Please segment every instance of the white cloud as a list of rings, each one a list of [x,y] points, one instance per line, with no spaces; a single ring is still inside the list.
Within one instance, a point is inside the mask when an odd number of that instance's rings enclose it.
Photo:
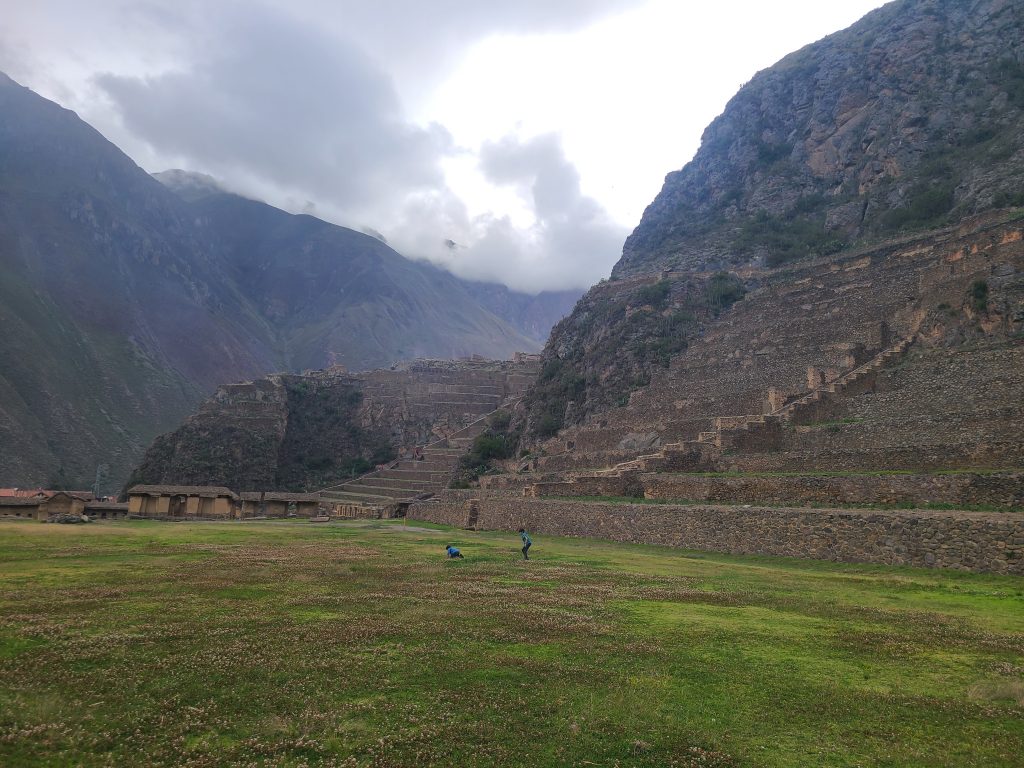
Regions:
[[[725,0],[711,5],[662,0],[525,0],[514,3],[482,3],[477,0],[264,0],[260,2],[182,0],[37,0],[27,4],[1,0],[6,6],[0,34],[0,69],[79,113],[150,171],[176,167],[214,174],[229,187],[294,211],[308,211],[355,228],[373,228],[406,255],[431,258],[462,275],[532,289],[586,286],[608,273],[626,234],[657,192],[665,173],[683,166],[696,148],[700,133],[742,81],[791,50],[853,21],[882,0],[822,3],[817,0]]]
[[[342,209],[388,202],[398,193],[440,186],[444,178],[437,161],[451,146],[451,139],[441,126],[418,127],[406,121],[389,77],[358,49],[272,10],[236,12],[223,12],[214,24],[218,33],[196,50],[183,70],[142,78],[110,74],[99,75],[96,80],[118,107],[126,128],[163,155],[186,158],[193,167],[230,179],[249,173],[285,191],[320,200]]]
[[[465,278],[495,280],[524,291],[586,287],[608,274],[619,255],[628,228],[611,220],[599,203],[581,192],[578,170],[566,159],[559,136],[548,134],[523,140],[512,136],[484,144],[480,151],[480,169],[486,181],[514,189],[534,218],[528,223],[514,222],[511,217],[486,213],[470,217],[464,206],[451,199],[439,198],[419,209],[412,231],[429,231],[432,226],[439,226],[432,238],[436,245],[423,242],[417,250]],[[453,240],[458,246],[451,249],[442,245],[444,239]],[[399,242],[404,237],[399,229]]]

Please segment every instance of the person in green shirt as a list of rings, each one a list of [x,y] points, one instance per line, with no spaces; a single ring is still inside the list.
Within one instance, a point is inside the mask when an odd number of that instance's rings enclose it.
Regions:
[[[519,528],[518,532],[523,543],[522,552],[525,560],[529,560],[528,551],[532,544],[532,541],[529,535],[524,528]]]

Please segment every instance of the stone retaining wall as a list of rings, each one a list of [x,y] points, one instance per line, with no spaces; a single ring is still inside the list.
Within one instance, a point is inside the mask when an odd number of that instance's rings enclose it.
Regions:
[[[953,446],[942,444],[918,445],[857,450],[787,451],[757,454],[724,454],[717,458],[713,467],[693,466],[681,461],[676,462],[670,469],[696,471],[711,470],[745,472],[860,471],[868,472],[892,470],[933,471],[964,468],[987,469],[1019,468],[1024,462],[1024,442],[1018,441],[1012,442],[996,442]]]
[[[730,477],[668,474],[644,474],[640,480],[646,498],[722,502],[774,503],[795,506],[806,504],[832,505],[839,504],[891,505],[908,504],[951,504],[963,507],[992,506],[1011,508],[1024,506],[1024,471],[987,474],[975,473],[935,474],[823,476],[819,475]]]
[[[848,504],[895,505],[953,504],[962,507],[992,506],[1010,508],[1024,508],[1024,471],[992,473],[820,475],[749,475],[736,477],[694,474],[653,473],[582,477],[567,481],[539,482],[524,491],[524,495],[540,497],[565,496],[576,497],[637,495],[642,492],[644,498],[654,499],[730,503],[782,504],[787,506]]]
[[[478,528],[513,531],[522,526],[537,534],[603,538],[617,541],[663,545],[738,554],[756,554],[799,557],[837,561],[935,567],[1024,575],[1024,515],[1011,513],[829,510],[752,507],[733,507],[632,504],[479,497]],[[470,499],[478,496],[472,492],[446,492],[436,499],[412,504],[407,514],[412,519],[458,526],[466,526]]]

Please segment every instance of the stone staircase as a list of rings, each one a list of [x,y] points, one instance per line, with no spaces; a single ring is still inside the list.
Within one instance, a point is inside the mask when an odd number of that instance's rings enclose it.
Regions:
[[[320,495],[322,502],[334,507],[337,515],[347,517],[392,516],[401,504],[432,495],[445,488],[457,468],[459,459],[468,452],[476,437],[485,431],[493,415],[510,407],[513,403],[506,403],[449,436],[421,447],[422,459],[402,458],[348,482],[322,489]]]
[[[798,424],[816,420],[828,415],[835,400],[859,394],[872,386],[879,371],[903,357],[912,345],[914,336],[901,339],[875,356],[871,360],[796,398],[770,413],[733,417],[716,417],[714,430],[702,432],[698,435],[696,442],[714,446],[719,449],[741,448],[748,449],[770,445],[778,436],[782,427],[788,424]]]
[[[614,477],[629,473],[667,471],[685,468],[698,471],[711,471],[714,467],[715,459],[727,450],[765,450],[776,444],[784,426],[815,420],[827,413],[838,399],[859,394],[872,386],[877,373],[901,358],[907,353],[914,340],[912,336],[900,340],[880,352],[867,362],[814,389],[794,398],[770,413],[739,416],[714,417],[714,430],[700,432],[695,440],[666,444],[657,451],[615,464],[610,468],[579,475],[578,480],[587,477]]]
[[[779,418],[782,422],[798,424],[808,419],[817,418],[821,412],[821,405],[838,396],[850,396],[859,394],[872,386],[878,372],[902,358],[908,351],[916,339],[912,335],[899,340],[866,363],[844,374],[837,379],[785,405],[770,415]]]

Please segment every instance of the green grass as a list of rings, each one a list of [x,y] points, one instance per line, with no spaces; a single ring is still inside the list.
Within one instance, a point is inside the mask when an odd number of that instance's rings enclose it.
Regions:
[[[1017,766],[1024,748],[1024,579],[765,557],[741,557],[585,540],[536,537],[532,561],[522,562],[514,534],[468,532],[413,522],[197,524],[116,523],[69,527],[0,522],[0,765],[167,765],[350,766],[475,765],[722,766]],[[448,541],[461,547],[467,559],[449,562],[441,556]]]

